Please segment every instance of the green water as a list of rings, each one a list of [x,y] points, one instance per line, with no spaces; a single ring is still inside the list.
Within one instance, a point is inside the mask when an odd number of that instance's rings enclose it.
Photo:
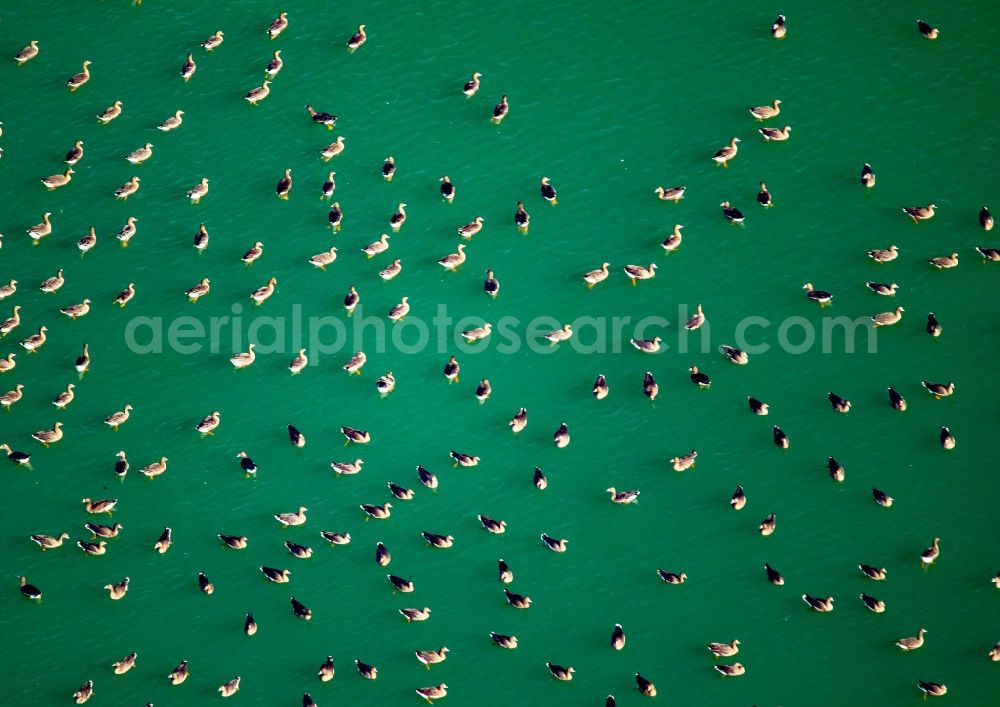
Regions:
[[[774,9],[718,0],[693,4],[508,3],[203,3],[149,0],[138,9],[127,3],[8,2],[0,12],[8,56],[36,37],[42,53],[26,66],[1,65],[0,281],[19,280],[0,317],[22,304],[22,326],[0,342],[0,356],[18,350],[17,368],[0,378],[0,393],[24,383],[24,399],[0,417],[0,437],[33,454],[32,469],[5,466],[0,627],[9,644],[3,683],[7,705],[64,704],[85,679],[95,680],[94,705],[210,704],[222,682],[241,674],[240,704],[296,704],[305,690],[320,704],[417,704],[414,688],[446,681],[451,705],[601,704],[607,693],[637,705],[636,670],[658,683],[661,701],[692,704],[917,704],[916,679],[947,683],[951,704],[985,704],[997,695],[1000,678],[985,654],[1000,637],[996,589],[994,429],[997,264],[982,264],[973,246],[998,244],[975,223],[980,206],[997,202],[994,72],[1000,52],[989,31],[1000,15],[990,3],[789,3]],[[534,317],[663,317],[664,354],[519,350],[466,353],[453,343],[408,354],[385,345],[372,330],[291,378],[292,324],[275,354],[266,327],[255,366],[234,372],[227,357],[243,348],[254,315],[346,318],[340,301],[353,284],[371,317],[409,296],[413,321],[445,311],[480,322],[517,316],[521,334]],[[238,302],[242,341],[227,327],[217,352],[136,354],[125,343],[133,318],[231,317]],[[878,334],[875,353],[845,353],[842,336],[796,355],[780,347],[779,324],[794,316],[820,330],[823,316],[865,317],[899,303],[907,308],[902,323]],[[125,528],[103,557],[82,556],[84,497],[121,499],[115,517]],[[738,368],[714,352],[751,315],[772,322],[747,336],[771,349]],[[778,98],[793,135],[787,143],[762,144],[746,108]],[[744,677],[720,680],[703,643],[740,638]],[[457,228],[480,214],[486,221],[458,272],[444,274],[434,261],[455,250]],[[71,184],[50,194],[39,185],[78,138],[87,150]],[[253,108],[243,100],[277,47],[286,63],[267,100]],[[377,238],[402,200],[410,217],[385,254],[368,261],[358,249]],[[384,521],[366,521],[357,504],[385,502],[389,480],[417,490]],[[331,236],[318,188],[335,169],[344,230]],[[678,308],[702,303],[710,320],[709,346],[680,330]],[[527,612],[508,607],[495,574],[499,556],[515,571],[513,589],[534,599]],[[631,288],[620,266],[657,262],[657,278]],[[65,530],[74,541],[42,554],[26,536]],[[23,231],[51,210],[55,233],[34,248]],[[425,672],[412,651],[448,645],[448,661]],[[60,419],[66,439],[45,450],[29,436]],[[920,380],[956,381],[956,395],[936,402],[919,387]],[[822,311],[802,295],[806,280],[834,293],[834,306]],[[735,134],[744,142],[728,170],[708,159]],[[811,613],[798,597],[804,592],[837,598],[832,614]],[[307,525],[283,531],[271,515],[308,506]],[[309,123],[302,105],[339,114],[335,133]],[[257,311],[246,296],[274,274],[279,291]],[[31,357],[15,343],[45,324],[50,341]],[[934,201],[940,213],[915,226],[898,209]],[[613,276],[589,292],[578,278],[607,259]],[[615,507],[603,489],[640,488],[639,506]],[[370,446],[344,448],[340,425],[371,430]],[[683,247],[667,257],[658,244],[676,222],[685,225]],[[358,347],[370,353],[363,376],[350,377],[339,368]],[[684,201],[664,204],[651,194],[656,184],[688,186]],[[334,479],[329,461],[364,458],[361,475]],[[925,648],[902,655],[892,641],[928,628]],[[902,250],[896,262],[876,267],[864,253],[894,243]],[[290,28],[272,43],[263,32],[280,8],[289,12]],[[743,228],[725,223],[717,205],[727,199],[748,214]],[[57,311],[88,296],[94,303],[89,316],[72,322]],[[202,439],[193,426],[213,409],[223,414],[219,431]],[[519,198],[533,216],[529,235],[518,235],[511,218]],[[917,558],[935,535],[942,539],[941,559],[925,571]],[[273,186],[288,166],[296,179],[289,202],[276,200]],[[73,95],[63,85],[87,58],[92,80]],[[432,607],[431,620],[407,625],[396,611],[405,606]],[[677,475],[666,460],[698,449],[697,469]],[[324,273],[306,261],[332,244],[341,257]],[[788,15],[788,38],[776,43],[767,32],[777,9]],[[260,564],[292,569],[289,585],[265,583]],[[209,197],[193,207],[184,195],[204,175],[212,181]],[[859,562],[888,567],[888,581],[874,584],[857,573]],[[45,592],[38,606],[18,596],[19,573]],[[155,145],[151,161],[134,168],[122,158],[147,141]],[[653,406],[641,394],[644,371],[654,371],[662,392]],[[453,549],[428,549],[421,530],[455,535]],[[506,92],[512,107],[502,126],[489,124],[491,106]],[[102,420],[128,402],[136,409],[116,434]],[[463,367],[460,382],[448,386],[440,370],[454,351]],[[502,291],[495,302],[480,291],[484,270],[495,269]],[[140,229],[127,250],[113,239],[130,214]],[[830,389],[854,401],[851,413],[837,416],[825,400]],[[259,464],[257,479],[245,479],[234,456],[242,448]],[[111,473],[116,451],[126,449],[133,468],[124,482]],[[686,378],[692,364],[712,375],[713,388],[700,392]],[[895,300],[871,294],[864,280],[900,283]],[[51,296],[36,286],[62,266],[67,285]],[[353,56],[342,45],[362,21],[370,38]],[[342,133],[346,152],[325,165],[318,151]],[[576,667],[571,684],[550,679],[545,661]],[[393,595],[386,571],[414,580],[413,595]],[[566,554],[553,554],[538,541],[541,531],[570,541]],[[919,16],[941,27],[941,39],[928,43],[914,29]],[[507,520],[505,536],[484,533],[478,512]],[[473,69],[483,73],[481,93],[468,100],[459,91]],[[937,273],[925,260],[954,251],[962,265]],[[482,456],[474,469],[452,469],[451,449]],[[111,194],[135,173],[141,190],[125,204]],[[182,294],[204,276],[212,293],[194,306]],[[458,186],[453,205],[439,200],[437,180],[444,173]],[[101,587],[127,575],[132,589],[117,603]],[[550,437],[562,420],[571,425],[572,445],[556,450]],[[856,597],[865,590],[887,602],[885,614],[871,614]],[[825,459],[833,454],[847,469],[843,485],[829,481]],[[61,413],[49,401],[73,381],[77,399]],[[94,363],[81,379],[71,366],[85,341]],[[105,127],[93,118],[118,98],[124,115]],[[137,470],[164,455],[168,473],[148,481]],[[607,375],[612,394],[596,402],[589,391],[598,372]],[[765,180],[777,206],[765,211],[754,203],[759,180]],[[556,208],[537,195],[543,174],[560,190]],[[319,530],[350,531],[351,545],[328,547]],[[505,423],[523,405],[530,425],[515,438]],[[519,636],[515,652],[491,645],[490,630]],[[75,244],[93,224],[99,244],[82,259]],[[174,546],[161,556],[152,547],[165,525],[174,528]],[[614,622],[625,626],[627,647],[615,653],[607,642]],[[210,247],[200,255],[190,243],[201,222],[211,231]],[[186,658],[191,679],[173,688],[165,675]],[[417,463],[439,475],[437,493],[418,485]],[[244,552],[222,547],[218,532],[249,536]],[[373,384],[390,369],[398,390],[382,400]],[[116,677],[109,665],[135,649],[135,670]],[[123,311],[110,302],[129,281],[139,294]],[[737,514],[727,503],[736,484],[745,486],[749,504]],[[184,126],[165,135],[154,128],[180,107]],[[945,453],[936,440],[941,424],[953,429],[958,447]],[[657,567],[690,575],[682,587],[660,583]],[[314,547],[307,561],[286,554],[285,538]],[[339,673],[325,685],[314,674],[329,653]],[[902,415],[885,403],[890,384],[908,397]],[[309,624],[291,615],[290,594],[314,610]],[[376,273],[398,256],[404,272],[387,284]],[[748,394],[771,403],[770,417],[749,415]],[[778,517],[775,535],[762,539],[756,525],[771,511]],[[391,153],[399,166],[393,183],[383,182],[379,165]],[[258,239],[264,256],[247,269],[238,258]],[[210,55],[197,45],[219,28],[226,42]],[[189,50],[199,67],[187,85],[177,74]],[[376,683],[358,677],[355,658],[379,666]],[[866,160],[879,176],[873,191],[856,182]],[[785,574],[784,588],[764,582],[764,561]],[[773,423],[790,434],[787,452],[770,444]],[[923,332],[929,310],[945,327],[938,340]],[[890,510],[872,503],[872,485],[895,496]],[[372,560],[379,539],[393,555],[387,570]],[[288,422],[305,432],[305,449],[287,444]],[[483,406],[472,393],[485,376],[495,392]],[[247,610],[261,626],[253,638],[240,630]],[[536,465],[550,478],[544,493],[530,484]],[[216,584],[212,597],[197,591],[199,570]]]

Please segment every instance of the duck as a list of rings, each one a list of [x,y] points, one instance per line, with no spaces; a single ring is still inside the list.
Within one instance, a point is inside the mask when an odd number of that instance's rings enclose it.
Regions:
[[[383,397],[392,392],[395,388],[396,381],[392,372],[388,370],[384,375],[380,376],[376,382],[377,389]]]
[[[773,24],[772,23],[771,32],[772,36],[776,39],[783,39],[786,35],[786,20],[785,16],[779,14]]]
[[[261,257],[263,253],[263,244],[261,241],[257,241],[241,256],[241,261],[248,266],[250,265]]]
[[[895,283],[883,283],[871,281],[866,281],[866,286],[875,293],[884,296],[893,296],[897,293],[898,285]]]
[[[304,447],[306,443],[306,437],[293,425],[288,423],[287,428],[290,443],[295,447]]]
[[[306,104],[306,109],[308,112],[313,123],[320,125],[325,125],[328,129],[332,131],[339,116],[329,113],[316,111],[310,104]]]
[[[330,199],[336,188],[335,176],[337,172],[330,170],[326,179],[321,186],[321,199]]]
[[[173,671],[167,676],[170,680],[172,685],[180,685],[186,680],[189,675],[188,662],[185,660],[175,667]]]
[[[212,51],[222,44],[224,40],[224,33],[220,30],[217,31],[199,45],[207,51]]]
[[[204,251],[209,246],[210,235],[204,224],[200,224],[199,229],[193,237],[193,247],[200,252]]]
[[[729,145],[720,149],[714,154],[712,158],[716,163],[721,165],[724,167],[728,167],[728,161],[734,158],[738,152],[738,148],[737,146],[740,141],[739,137],[732,137]]]
[[[359,350],[346,362],[342,368],[350,374],[355,374],[360,375],[367,360],[366,354],[362,351]]]
[[[256,634],[258,626],[251,611],[246,614],[244,625],[244,633],[249,636],[252,636]]]
[[[272,58],[265,67],[265,72],[268,77],[272,79],[280,72],[283,67],[283,60],[280,55],[282,50],[277,50],[273,52]]]
[[[978,220],[981,227],[984,231],[991,231],[994,225],[994,220],[992,214],[987,206],[983,206],[978,215]]]
[[[744,489],[742,485],[739,485],[733,493],[730,499],[730,504],[733,509],[738,511],[745,507],[747,501]]]
[[[406,619],[407,623],[414,621],[426,621],[429,617],[432,610],[428,607],[424,607],[422,608],[404,608],[399,610],[399,613]]]
[[[806,292],[807,298],[824,306],[832,301],[833,295],[827,291],[815,289],[811,283],[807,283],[802,287]]]
[[[878,263],[882,263],[889,262],[896,259],[898,255],[898,248],[894,245],[890,245],[888,249],[875,249],[867,252],[868,256]]]
[[[251,105],[256,105],[267,98],[270,92],[270,79],[264,79],[260,86],[256,86],[246,93],[244,97]]]
[[[463,93],[468,97],[472,97],[479,91],[480,85],[480,79],[482,75],[480,72],[473,72],[470,79],[463,84]]]
[[[995,662],[1000,661],[1000,642],[997,642],[991,650],[987,654],[990,659]]]
[[[552,345],[568,340],[572,337],[573,332],[570,324],[564,324],[561,328],[549,332],[543,335]]]
[[[376,544],[375,557],[376,564],[382,567],[388,566],[391,562],[391,558],[390,554],[383,543],[380,541]]]
[[[75,385],[71,383],[67,385],[67,386],[65,391],[59,393],[53,401],[53,405],[60,409],[64,409],[71,403],[74,398],[74,391]]]
[[[396,169],[396,165],[393,157],[390,155],[386,157],[381,168],[381,172],[383,177],[386,181],[391,182],[394,176]]]
[[[928,204],[927,206],[907,207],[902,208],[902,211],[906,214],[916,223],[922,220],[927,220],[932,218],[935,214],[935,210],[936,206],[933,204]]]
[[[93,680],[87,680],[73,695],[76,704],[84,704],[94,695]]]
[[[380,520],[390,517],[391,513],[392,503],[386,502],[380,506],[375,504],[361,504],[360,508],[361,508],[368,518]]]
[[[126,160],[132,164],[136,165],[141,164],[151,158],[153,153],[153,143],[145,143],[143,146],[131,152],[126,156]]]
[[[759,527],[759,532],[761,536],[768,536],[772,535],[776,527],[775,513],[770,513],[761,523]]]
[[[454,466],[461,466],[467,468],[477,466],[480,460],[480,457],[459,452],[453,450],[448,454],[454,461]]]
[[[41,239],[51,234],[52,230],[52,225],[50,220],[51,212],[43,213],[42,222],[31,227],[27,231],[28,235],[32,238],[33,244],[37,244]]]
[[[896,410],[901,412],[905,411],[907,407],[905,398],[890,386],[887,390],[890,404]]]
[[[127,247],[132,237],[136,234],[137,230],[135,224],[137,220],[134,216],[129,216],[125,224],[116,236],[123,248]]]
[[[337,249],[335,246],[326,251],[321,252],[310,257],[309,261],[313,266],[325,271],[327,265],[331,264],[336,260],[337,254]]]
[[[332,231],[336,233],[341,229],[343,218],[343,213],[338,201],[331,205],[328,215],[328,224]]]
[[[335,673],[335,669],[332,656],[328,655],[325,661],[321,666],[317,674],[319,678],[322,682],[328,682],[333,679]]]
[[[82,63],[82,71],[72,76],[66,83],[71,92],[75,92],[79,88],[85,84],[90,80],[90,72],[89,67],[92,63],[91,61],[87,60]]]
[[[851,402],[832,392],[828,392],[828,399],[834,411],[840,413],[847,413],[851,408]]]
[[[452,547],[454,539],[452,535],[444,535],[432,533],[423,530],[421,534],[427,542],[429,546],[443,549]]]
[[[928,261],[931,266],[939,270],[948,269],[958,266],[958,253],[953,252],[948,256],[937,257],[933,258]]]
[[[38,44],[38,40],[31,40],[28,45],[23,48],[13,57],[19,66],[24,64],[37,56],[39,52]]]
[[[106,551],[106,541],[100,541],[96,543],[81,540],[77,540],[77,545],[85,554],[95,556],[105,555]]]
[[[940,383],[933,383],[926,381],[922,381],[921,384],[927,391],[937,399],[950,396],[954,393],[955,387],[954,381],[946,384]]]
[[[53,191],[58,188],[67,185],[72,179],[72,175],[75,173],[71,166],[62,173],[58,173],[44,178],[40,180],[49,191]]]
[[[211,435],[221,422],[221,417],[219,411],[214,411],[200,421],[195,429],[203,435]]]
[[[441,182],[440,189],[440,193],[443,199],[449,203],[453,203],[456,191],[454,185],[448,176],[446,175],[441,177],[439,181]]]
[[[169,549],[172,543],[172,529],[169,527],[165,527],[154,546],[154,549],[160,554],[165,554]]]
[[[192,53],[189,53],[181,68],[180,74],[186,83],[194,74],[196,72],[197,66]]]
[[[829,612],[833,610],[833,603],[834,599],[831,597],[826,597],[825,599],[818,597],[814,597],[808,594],[803,594],[802,597],[803,601],[814,610],[818,612]]]
[[[183,119],[184,111],[179,109],[175,111],[173,116],[169,117],[160,124],[157,128],[159,130],[165,132],[171,131],[181,126]]]
[[[514,576],[508,564],[502,558],[498,560],[498,579],[501,583],[508,584],[513,583]]]
[[[560,553],[566,552],[568,540],[555,538],[543,532],[540,536],[543,543],[551,550]]]
[[[530,215],[524,208],[523,202],[518,201],[516,211],[514,217],[514,221],[519,231],[523,234],[528,232],[530,221]]]
[[[509,604],[513,607],[519,609],[525,609],[530,608],[532,600],[530,596],[522,595],[512,592],[505,587],[503,590],[505,596]]]
[[[546,662],[546,666],[554,678],[561,681],[569,681],[573,679],[573,674],[576,670],[572,667],[565,667],[550,662]]]
[[[107,499],[94,501],[89,498],[85,498],[81,500],[85,507],[87,513],[96,514],[106,513],[110,516],[118,502],[118,499]]]
[[[360,24],[358,27],[357,32],[351,36],[351,37],[347,42],[347,49],[352,52],[354,51],[366,42],[367,37],[364,24]]]
[[[266,284],[251,292],[249,296],[256,304],[260,304],[270,298],[274,293],[277,280],[276,278],[272,276],[268,280]]]
[[[702,304],[697,304],[695,313],[686,321],[685,329],[693,331],[701,327],[706,322],[706,317],[703,311]]]
[[[123,528],[121,524],[117,522],[110,526],[91,522],[88,522],[83,525],[92,534],[92,538],[95,539],[99,537],[108,539],[117,537]]]
[[[396,212],[393,213],[390,218],[390,226],[394,232],[398,232],[406,221],[407,215],[405,211],[406,203],[399,203]]]
[[[65,282],[63,274],[64,270],[60,268],[55,275],[44,280],[38,288],[43,292],[48,293],[52,293],[60,289]]]
[[[309,510],[305,507],[299,507],[297,511],[293,512],[288,512],[276,514],[273,516],[282,526],[286,528],[290,526],[299,526],[305,524],[306,520],[306,511]]]
[[[939,437],[942,447],[946,450],[954,449],[956,442],[955,437],[950,432],[949,428],[942,426]]]
[[[294,356],[289,365],[289,370],[293,375],[297,375],[308,366],[309,360],[306,354],[306,349],[303,348],[299,350],[295,357]]]
[[[286,583],[289,581],[290,571],[286,569],[279,569],[263,565],[259,567],[259,569],[268,581],[275,583]]]
[[[139,190],[140,184],[140,178],[134,175],[129,181],[125,182],[122,186],[115,190],[114,195],[116,199],[121,199],[127,201],[128,198]]]
[[[872,492],[875,503],[883,507],[891,507],[894,499],[883,491],[877,488],[873,487]]]
[[[129,587],[130,579],[127,575],[118,583],[104,585],[104,589],[109,590],[109,595],[112,600],[120,600],[126,595]]]
[[[521,407],[509,422],[508,424],[513,433],[517,434],[525,429],[528,423],[528,417],[526,408]]]
[[[666,583],[675,585],[684,583],[686,581],[687,577],[686,573],[677,573],[671,572],[661,569],[657,569],[657,573],[661,580]]]
[[[711,383],[709,376],[702,371],[701,372],[697,366],[693,366],[689,368],[690,378],[692,382],[696,384],[700,388],[706,388],[710,387]]]
[[[656,263],[651,263],[647,268],[640,265],[629,264],[624,266],[624,270],[634,286],[637,280],[643,280],[652,279],[655,275],[657,267]]]
[[[280,12],[278,17],[270,23],[267,33],[272,41],[276,38],[287,28],[288,25],[287,12]]]
[[[187,296],[192,303],[198,301],[198,299],[207,294],[210,290],[210,282],[209,278],[203,278],[200,282],[186,291]]]
[[[774,426],[772,435],[774,444],[779,447],[785,449],[789,448],[789,440],[787,435],[779,426]]]
[[[307,607],[293,597],[290,597],[290,603],[292,607],[293,613],[295,616],[303,620],[309,621],[312,617],[312,611]]]
[[[873,565],[858,565],[858,568],[865,577],[878,581],[885,579],[886,575],[886,571],[885,567],[876,567]]]
[[[430,704],[436,699],[441,699],[447,696],[447,691],[448,685],[445,683],[441,683],[437,685],[418,688],[414,691]]]
[[[882,601],[866,593],[861,593],[860,598],[869,610],[875,613],[883,613],[885,610],[885,603]]]
[[[749,112],[756,120],[761,121],[776,117],[780,112],[780,105],[782,101],[778,99],[774,99],[771,105],[763,105],[749,108]]]
[[[876,176],[870,164],[866,163],[862,167],[860,179],[861,184],[867,188],[874,188],[876,181]]]
[[[73,147],[67,152],[64,158],[64,163],[70,166],[75,166],[82,159],[84,154],[83,141],[81,140],[76,140]]]
[[[735,639],[730,643],[722,643],[712,642],[707,645],[708,650],[712,653],[714,658],[725,657],[730,657],[736,655],[739,651],[740,640]]]
[[[739,209],[732,206],[729,201],[725,201],[720,204],[722,209],[724,218],[731,223],[737,223],[735,224],[743,223],[745,216]]]
[[[900,321],[905,310],[902,306],[897,306],[895,311],[878,313],[872,316],[871,319],[875,327],[894,325]]]
[[[677,203],[683,198],[687,188],[686,186],[678,186],[667,188],[662,187],[664,186],[659,186],[653,191],[662,201],[673,201]]]
[[[940,553],[939,542],[939,538],[935,537],[933,540],[931,547],[925,549],[921,555],[921,560],[922,566],[926,567],[935,562],[938,558]]]
[[[229,697],[235,694],[239,691],[241,678],[237,676],[217,688],[219,693],[224,697]]]
[[[599,374],[594,383],[592,390],[594,397],[598,400],[602,400],[608,396],[609,392],[609,387],[604,374]]]
[[[287,167],[284,171],[283,177],[279,180],[276,186],[276,193],[279,199],[286,200],[289,198],[290,191],[292,187],[292,182],[291,169]]]
[[[479,514],[477,517],[484,529],[493,534],[503,534],[506,529],[506,521],[502,520],[497,520],[483,514]]]
[[[758,130],[765,142],[772,141],[782,141],[787,140],[790,136],[791,127],[786,125],[782,129],[770,128],[759,128]]]
[[[570,444],[570,437],[568,425],[563,421],[557,429],[553,436],[553,442],[557,448],[564,448]]]
[[[498,296],[500,285],[496,278],[493,270],[488,269],[483,284],[483,289],[485,293],[494,298]]]
[[[483,227],[484,219],[481,217],[477,216],[474,220],[458,228],[458,234],[465,239],[470,239],[481,231]]]
[[[745,674],[745,668],[741,663],[737,662],[732,664],[719,664],[712,666],[724,677],[739,676]]]
[[[167,469],[168,459],[162,456],[159,460],[152,462],[139,471],[148,478],[153,478],[166,472]]]
[[[832,480],[839,482],[843,482],[846,476],[844,469],[834,457],[828,457],[828,472]]]
[[[625,645],[625,635],[622,626],[619,624],[615,624],[611,634],[610,643],[614,650],[622,650]]]
[[[251,457],[244,451],[240,451],[235,457],[240,460],[240,467],[247,477],[249,477],[257,473],[258,467]]]
[[[352,462],[332,462],[331,467],[335,474],[340,475],[353,475],[361,472],[364,461],[360,458],[358,458]]]
[[[607,279],[609,275],[609,262],[603,262],[600,268],[587,272],[582,278],[589,288],[593,288],[597,284]]]
[[[31,335],[20,342],[20,345],[31,353],[37,352],[45,343],[47,339],[46,335],[47,327],[41,325],[36,333]],[[14,369],[14,358],[15,354],[11,353],[6,357],[6,365],[0,364],[0,373]]]
[[[60,547],[64,541],[70,538],[69,533],[63,532],[57,536],[53,536],[42,534],[32,534],[29,539],[36,543],[40,548],[43,551]]]
[[[930,40],[936,39],[939,35],[939,30],[922,20],[918,20],[917,23],[918,31],[926,38]]]
[[[919,680],[917,682],[918,689],[925,693],[925,699],[928,695],[933,696],[942,696],[946,694],[948,687],[944,684]],[[936,36],[937,29],[934,30],[935,36]]]
[[[426,487],[433,490],[437,490],[439,483],[437,477],[432,472],[419,465],[416,468],[419,481]]]
[[[186,195],[190,200],[192,204],[197,204],[209,193],[209,180],[206,178],[202,178],[196,185],[186,192]]]
[[[360,675],[365,678],[371,680],[377,679],[378,672],[376,666],[368,664],[356,659],[355,662],[356,667]]]
[[[97,240],[95,228],[91,226],[89,232],[84,236],[78,240],[77,245],[82,255],[86,254],[96,246]]]
[[[56,422],[51,429],[40,430],[31,435],[32,437],[41,443],[46,447],[59,441],[63,438],[62,422]]]
[[[698,454],[696,450],[692,449],[688,454],[672,458],[670,461],[673,466],[673,469],[678,472],[684,471],[695,467]]]
[[[387,485],[393,497],[399,500],[412,500],[414,494],[413,490],[394,483],[390,481]]]
[[[483,325],[466,330],[461,333],[467,343],[471,343],[475,341],[484,339],[490,336],[492,329],[492,324],[488,322]]]
[[[541,181],[540,191],[543,198],[544,199],[553,205],[557,205],[557,194],[555,188],[550,183],[550,179],[542,176]]]
[[[498,126],[509,113],[509,103],[506,95],[502,95],[499,103],[495,105],[492,112],[491,123],[492,123]]]
[[[11,406],[18,402],[22,399],[24,386],[21,384],[17,384],[14,390],[9,391],[0,396],[0,405],[9,410]],[[70,392],[71,390],[72,384],[70,384]]]
[[[465,243],[459,243],[457,246],[457,252],[444,256],[437,261],[439,265],[449,271],[455,271],[460,265],[464,263],[466,259],[466,255],[464,251],[465,247]]]
[[[776,586],[780,586],[784,585],[784,579],[780,573],[766,562],[764,568],[768,582]],[[804,597],[808,595],[803,595]]]
[[[0,300],[6,299],[16,293],[18,281],[12,278],[6,285],[0,285]]]
[[[746,365],[749,360],[748,354],[744,351],[732,346],[726,345],[721,345],[720,348],[721,353],[731,362],[737,365]]]
[[[976,250],[983,257],[984,261],[1000,261],[1000,249],[992,248],[981,246],[976,246]]]
[[[477,386],[475,394],[478,401],[482,404],[492,395],[492,387],[488,379],[483,378]]]
[[[493,643],[503,648],[512,650],[517,648],[518,644],[517,636],[501,634],[496,632],[490,632],[489,636]]]
[[[36,586],[27,582],[26,577],[20,575],[19,580],[20,592],[22,596],[29,599],[38,600],[42,600],[42,591]]]
[[[672,233],[667,236],[661,244],[664,250],[668,253],[675,251],[680,247],[682,240],[681,230],[683,226],[679,224],[676,224]]]
[[[0,336],[6,336],[21,325],[21,305],[15,304],[10,316],[0,322]],[[7,370],[3,367],[3,363],[0,363],[0,372]],[[0,359],[1,362],[7,359]]]
[[[637,504],[640,491],[635,489],[622,491],[618,491],[612,486],[605,490],[610,494],[610,498],[613,503],[620,504]]]
[[[334,157],[340,154],[344,151],[345,147],[344,143],[345,139],[343,136],[338,136],[335,142],[328,145],[322,150],[321,155],[324,161],[328,161]]]
[[[219,533],[218,536],[221,541],[229,548],[240,550],[247,548],[248,540],[246,536],[236,536]]]

